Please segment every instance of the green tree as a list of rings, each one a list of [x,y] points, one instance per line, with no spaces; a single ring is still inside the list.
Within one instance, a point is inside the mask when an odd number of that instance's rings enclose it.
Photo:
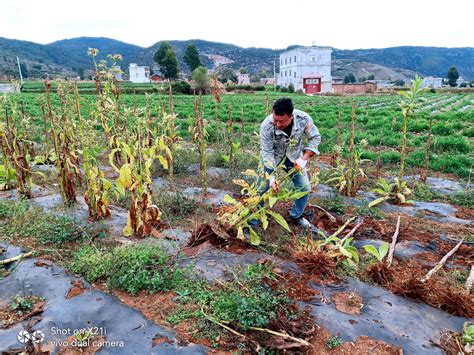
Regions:
[[[170,79],[177,79],[179,72],[179,64],[175,53],[171,45],[167,42],[163,42],[155,53],[153,58],[160,68],[160,70],[165,78]]]
[[[243,67],[241,67],[239,71],[240,71],[240,74],[248,74],[248,72],[247,68]]]
[[[456,82],[459,77],[459,74],[455,66],[451,66],[447,73],[448,83],[451,87],[455,87],[456,86]]]
[[[208,71],[206,67],[200,66],[193,71],[192,75],[192,79],[195,81],[196,85],[196,89],[200,92],[204,93],[205,91],[209,86],[209,82]]]
[[[344,78],[344,83],[355,83],[356,81],[356,79],[353,73],[348,73]]]
[[[202,66],[199,56],[199,52],[197,48],[194,44],[189,44],[186,48],[183,59],[186,64],[191,72],[194,72],[195,69],[201,66]]]
[[[371,74],[369,76],[368,74],[367,80],[375,80],[375,75]]]
[[[404,86],[405,84],[404,80],[400,79],[398,79],[393,82],[395,85],[396,86]]]
[[[235,82],[233,83],[237,82],[237,78],[235,74],[233,69],[229,68],[224,68],[217,73],[218,79],[219,81],[223,83],[227,83],[228,81]]]
[[[78,68],[78,72],[77,70],[79,76],[81,80],[84,80],[84,68]]]

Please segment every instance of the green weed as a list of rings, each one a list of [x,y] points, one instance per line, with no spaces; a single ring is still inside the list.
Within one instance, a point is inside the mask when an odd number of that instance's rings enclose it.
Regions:
[[[167,291],[175,288],[184,281],[186,270],[178,268],[171,263],[167,255],[159,246],[143,244],[140,245],[116,247],[108,250],[99,250],[88,246],[81,248],[75,252],[73,260],[70,265],[72,271],[83,274],[87,281],[92,282],[99,280],[104,280],[109,287],[124,290],[132,294],[134,294],[141,290],[155,291]]]
[[[326,342],[326,347],[329,349],[333,349],[340,346],[344,343],[341,337],[337,336],[331,336]]]
[[[85,236],[85,230],[79,226],[75,220],[66,215],[56,214],[44,212],[42,209],[30,207],[23,202],[8,203],[0,202],[0,214],[7,219],[0,229],[7,237],[15,239],[18,238],[32,238],[37,240],[43,244],[51,244],[60,245],[66,242],[72,242],[82,240]]]

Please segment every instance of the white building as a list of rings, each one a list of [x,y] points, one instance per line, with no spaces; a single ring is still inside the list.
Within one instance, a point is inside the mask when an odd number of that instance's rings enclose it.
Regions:
[[[251,75],[247,74],[236,73],[237,79],[237,84],[240,85],[249,85],[250,83],[250,76]]]
[[[466,82],[464,78],[463,77],[459,77],[456,81],[456,85],[459,86],[464,83]]]
[[[135,63],[130,63],[129,68],[129,79],[131,82],[138,83],[145,83],[150,82],[150,70],[148,66],[139,66]]]
[[[302,90],[307,94],[312,94],[321,92],[326,93],[332,92],[331,61],[331,56],[332,50],[329,48],[322,48],[314,46],[312,47],[300,47],[284,52],[280,54],[280,70],[277,81],[277,85],[288,87],[291,82],[296,90]]]
[[[441,78],[430,77],[427,77],[423,78],[421,85],[422,88],[438,88],[442,87],[443,83],[443,79]]]

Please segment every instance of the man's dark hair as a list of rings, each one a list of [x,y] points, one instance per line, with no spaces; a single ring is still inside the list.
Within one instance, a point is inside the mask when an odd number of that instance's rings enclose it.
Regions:
[[[292,115],[294,107],[293,106],[292,100],[289,98],[281,98],[277,100],[276,100],[273,106],[273,111],[276,115],[280,116],[286,114],[290,116]]]

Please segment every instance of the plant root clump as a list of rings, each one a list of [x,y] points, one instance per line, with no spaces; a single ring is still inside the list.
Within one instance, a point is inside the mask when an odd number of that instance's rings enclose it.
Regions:
[[[379,285],[384,286],[385,286],[389,285],[393,278],[392,270],[388,267],[386,263],[377,263],[373,264],[370,264],[366,269],[366,273],[369,278],[373,281]]]
[[[335,260],[331,256],[324,252],[320,251],[308,252],[310,251],[298,251],[293,254],[294,261],[296,262],[305,273],[312,277],[313,280],[319,282],[333,282],[335,283],[340,281],[340,279],[336,274],[336,264]]]
[[[447,280],[439,275],[435,275],[425,282],[421,281],[425,274],[423,267],[416,262],[412,261],[400,263],[385,271],[386,266],[379,266],[369,267],[366,271],[368,276],[375,282],[382,286],[386,287],[393,293],[424,302],[425,303],[443,310],[453,315],[471,318],[474,317],[474,307],[473,296],[466,293],[463,288],[451,286]]]
[[[211,223],[199,224],[195,229],[194,229],[187,246],[191,249],[202,245],[206,243],[211,245],[216,248],[225,250],[233,253],[240,254],[251,247],[246,243],[236,237],[236,233],[231,230],[227,230],[217,224]]]
[[[288,272],[281,275],[281,280],[280,278],[273,280],[268,280],[268,283],[271,288],[281,290],[291,299],[306,302],[310,302],[313,298],[317,297],[321,297],[321,292],[317,290],[312,288],[309,284],[311,280],[311,276],[305,275],[295,275],[290,272]]]
[[[290,336],[296,338],[309,342],[313,336],[317,328],[312,317],[308,307],[301,311],[294,303],[288,310],[279,310],[276,317],[268,323],[268,329],[281,333],[285,333]],[[280,350],[287,354],[298,354],[305,353],[311,349],[302,343],[291,339],[275,335],[270,334],[266,332],[253,330],[249,330],[246,334],[246,348],[252,350],[252,354],[262,348],[270,350]],[[290,320],[289,314],[292,315]]]

